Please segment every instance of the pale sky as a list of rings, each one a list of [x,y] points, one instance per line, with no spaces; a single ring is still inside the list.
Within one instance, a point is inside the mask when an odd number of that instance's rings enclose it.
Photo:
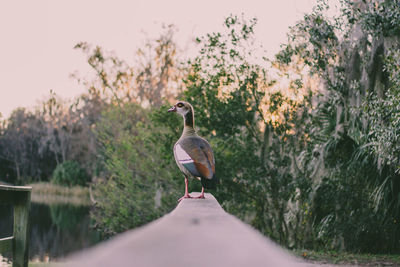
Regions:
[[[201,0],[107,0],[0,0],[0,112],[5,118],[17,107],[32,107],[48,95],[51,89],[64,98],[72,98],[85,90],[68,76],[77,70],[83,77],[89,73],[85,55],[72,48],[79,42],[83,41],[100,46],[109,51],[113,51],[121,58],[132,61],[135,51],[144,40],[144,32],[156,37],[163,23],[174,23],[179,31],[176,39],[184,46],[191,38],[207,33],[221,30],[224,18],[231,14],[244,14],[246,18],[257,17],[256,37],[268,52],[268,57],[279,51],[279,45],[285,42],[289,26],[294,25],[306,12],[310,12],[316,0]]]

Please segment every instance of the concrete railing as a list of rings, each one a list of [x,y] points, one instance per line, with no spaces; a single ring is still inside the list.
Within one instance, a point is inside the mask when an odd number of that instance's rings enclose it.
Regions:
[[[12,251],[13,259],[12,267],[27,267],[29,258],[29,216],[31,193],[32,188],[24,186],[10,186],[0,185],[0,203],[5,203],[13,205],[14,215],[13,236],[0,239],[0,253]]]
[[[175,210],[159,219],[139,228],[121,234],[112,239],[71,257],[67,261],[67,266],[76,267],[125,267],[129,266],[148,267],[158,266],[167,267],[195,267],[226,266],[230,267],[263,266],[304,266],[303,264],[254,229],[223,210],[215,198],[210,194],[206,194],[204,199],[185,199],[179,203]]]

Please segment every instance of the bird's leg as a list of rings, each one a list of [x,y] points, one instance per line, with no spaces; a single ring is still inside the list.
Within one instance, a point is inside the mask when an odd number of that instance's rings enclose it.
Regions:
[[[204,195],[204,187],[202,187],[202,190],[200,195],[196,197],[192,197],[195,198],[204,199],[205,198]]]
[[[182,199],[187,198],[193,198],[189,195],[188,190],[188,179],[185,175],[185,192],[184,196],[179,199],[178,201],[179,203]]]

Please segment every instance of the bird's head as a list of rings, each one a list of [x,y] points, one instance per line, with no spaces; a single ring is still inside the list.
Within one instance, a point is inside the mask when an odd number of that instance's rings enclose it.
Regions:
[[[193,112],[193,107],[187,102],[181,101],[179,101],[171,107],[168,111],[169,112],[175,112],[182,115],[184,117],[190,112],[194,113]]]

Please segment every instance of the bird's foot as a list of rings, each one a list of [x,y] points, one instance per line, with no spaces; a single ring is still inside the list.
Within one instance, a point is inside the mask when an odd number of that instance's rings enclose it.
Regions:
[[[193,197],[191,198],[198,199],[205,199],[204,193],[202,194],[198,195],[200,196]]]
[[[177,201],[179,202],[184,199],[187,198],[193,198],[188,194],[186,194]]]

